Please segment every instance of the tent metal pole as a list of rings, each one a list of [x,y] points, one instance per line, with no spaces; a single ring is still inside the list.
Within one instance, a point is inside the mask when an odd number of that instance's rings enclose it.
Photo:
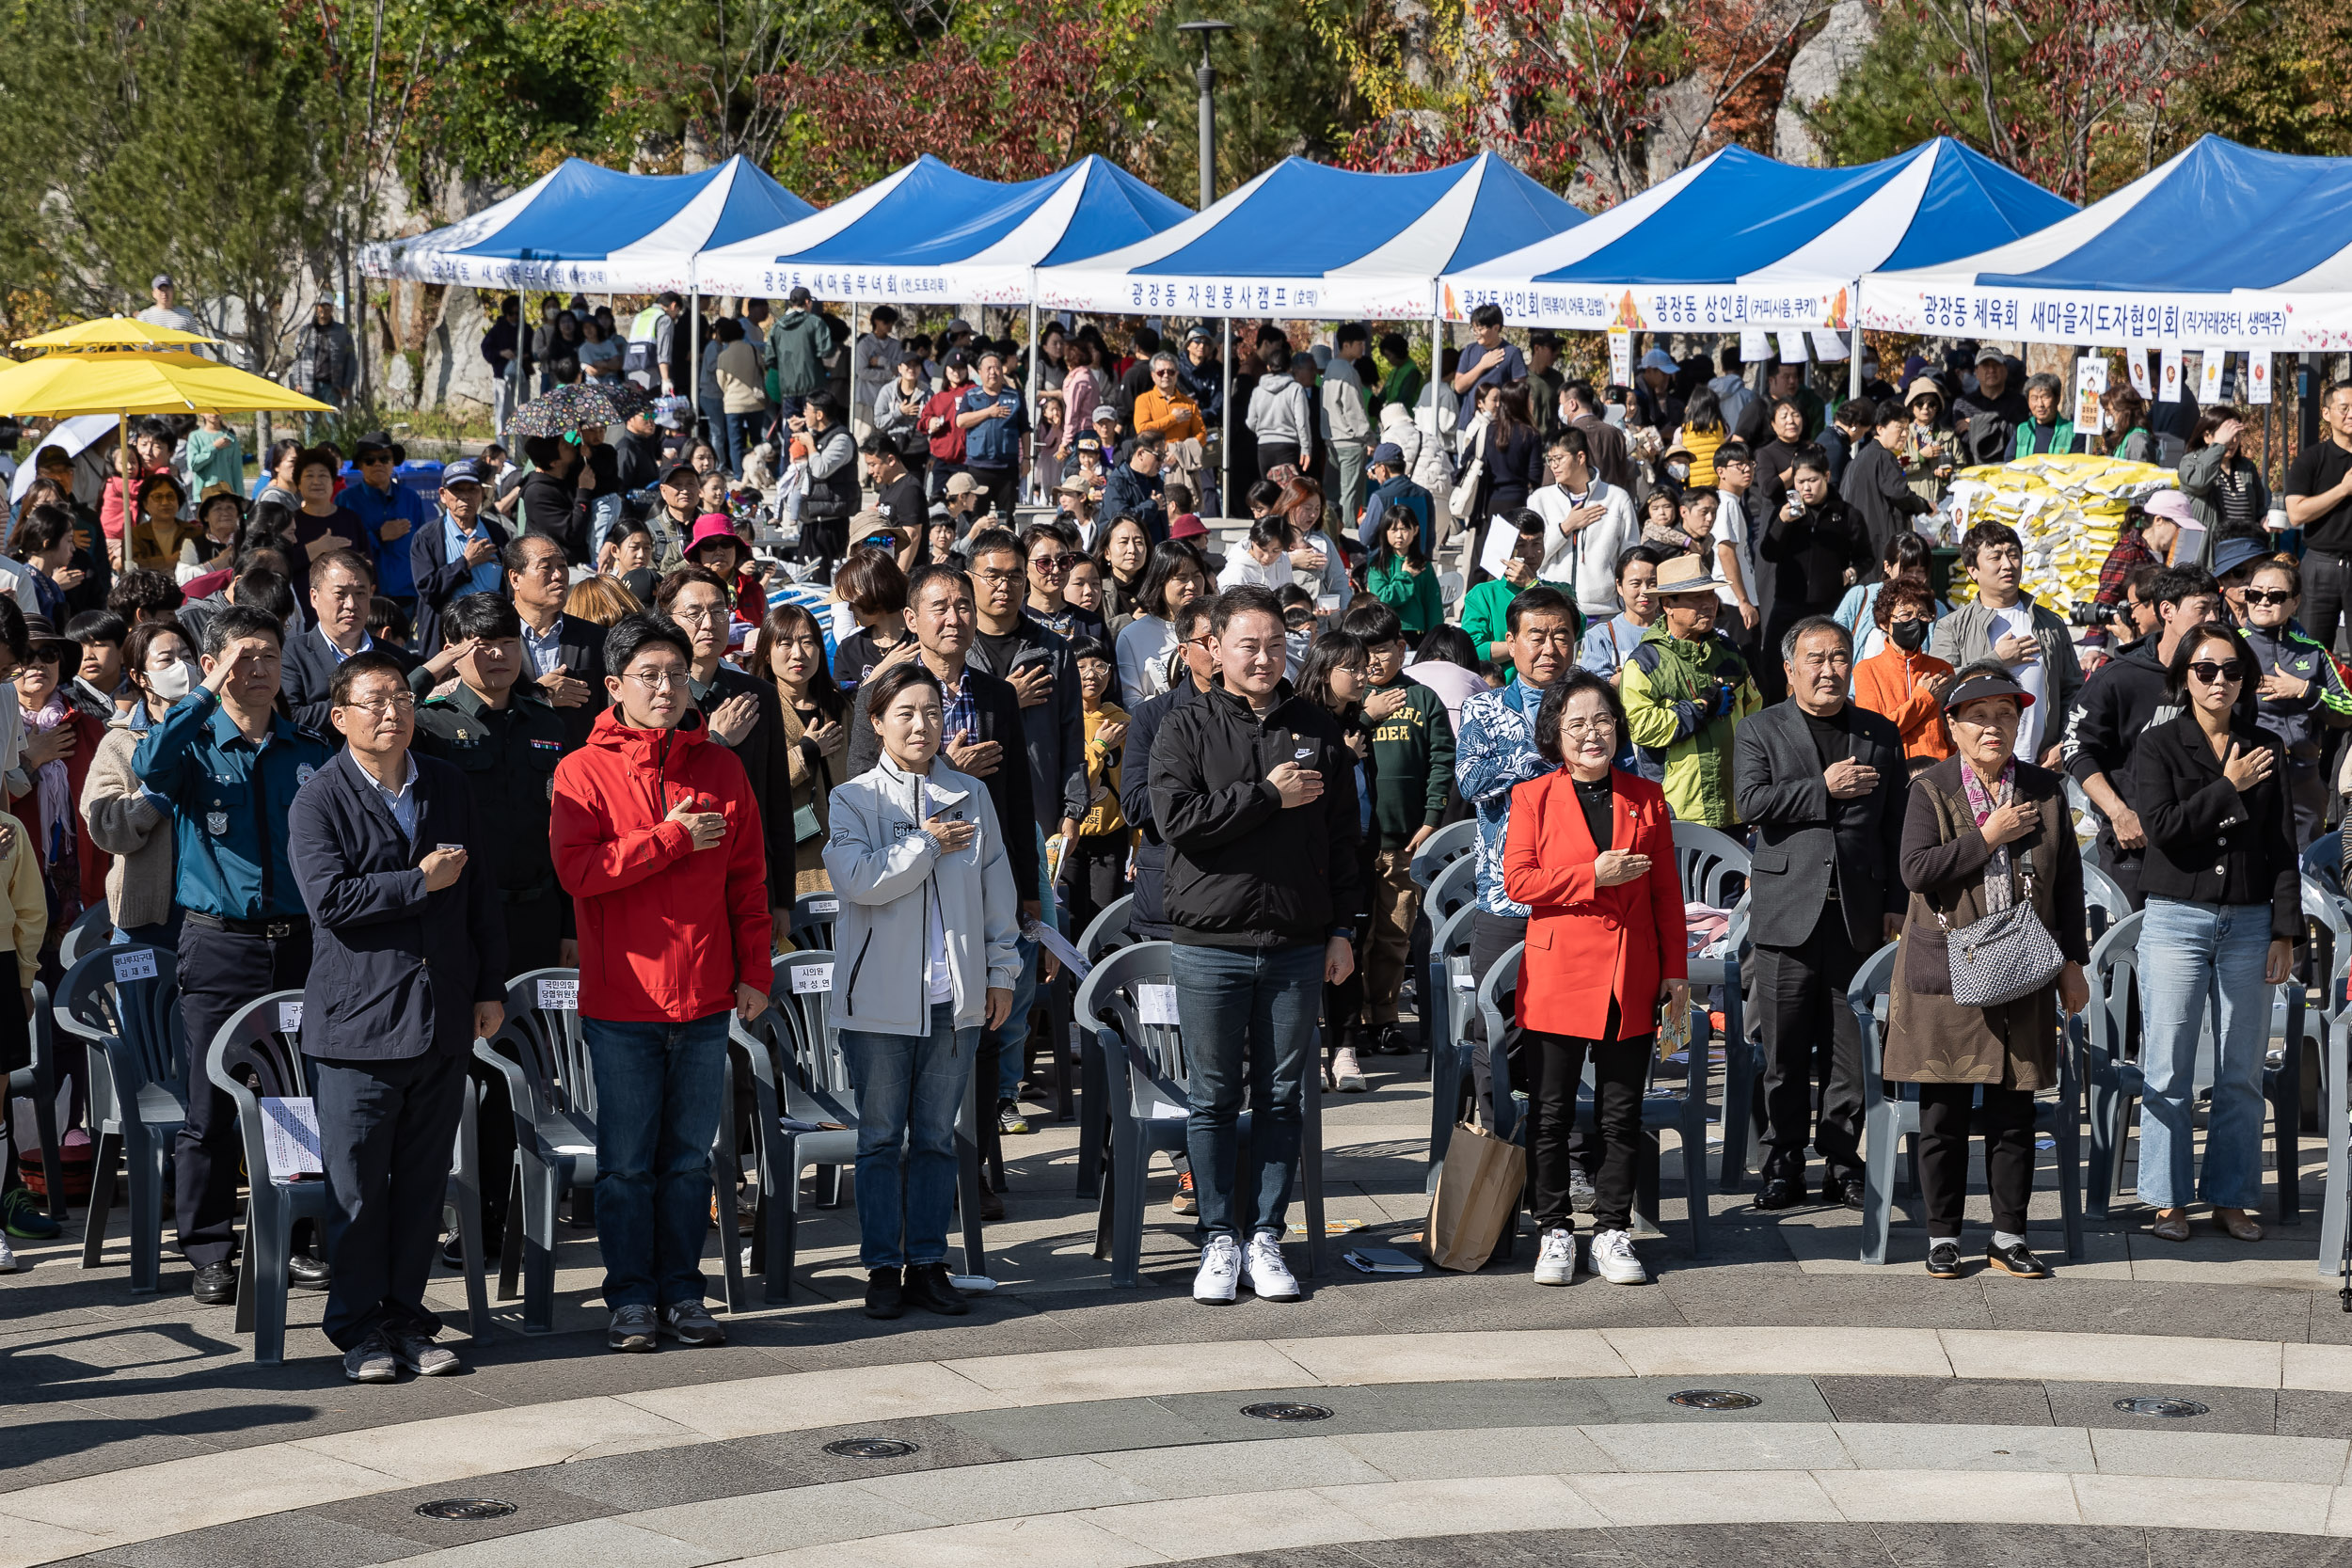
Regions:
[[[1857,399],[1862,395],[1863,378],[1861,360],[1863,342],[1860,325],[1860,280],[1856,279],[1851,296],[1853,301],[1852,325],[1850,330],[1849,354],[1849,399]]]
[[[1232,466],[1232,383],[1233,362],[1236,351],[1232,341],[1232,318],[1223,318],[1225,328],[1220,355],[1222,388],[1221,399],[1221,429],[1219,460],[1220,488],[1218,498],[1218,514],[1221,518],[1229,518],[1233,515],[1231,500],[1233,490],[1233,474]]]
[[[1034,478],[1041,450],[1038,436],[1038,408],[1043,368],[1040,337],[1040,312],[1037,297],[1036,274],[1033,268],[1028,307],[1028,372],[1026,376],[1026,405],[1031,456],[1028,478]]]
[[[699,305],[700,297],[698,289],[690,293],[690,361],[688,372],[686,396],[697,418],[701,415],[699,404],[700,320]]]

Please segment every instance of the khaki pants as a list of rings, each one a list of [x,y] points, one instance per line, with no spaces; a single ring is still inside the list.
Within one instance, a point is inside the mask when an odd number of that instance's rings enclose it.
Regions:
[[[1366,952],[1364,1014],[1368,1028],[1398,1022],[1397,1000],[1406,968],[1412,928],[1419,908],[1421,890],[1409,875],[1411,854],[1401,848],[1377,852],[1375,863],[1374,915]]]

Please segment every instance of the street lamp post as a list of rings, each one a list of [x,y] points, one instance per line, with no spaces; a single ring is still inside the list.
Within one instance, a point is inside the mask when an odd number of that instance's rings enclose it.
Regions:
[[[1217,34],[1232,30],[1233,24],[1221,21],[1206,20],[1179,24],[1177,31],[1199,35],[1202,55],[1195,75],[1199,87],[1199,210],[1204,211],[1215,201],[1215,88],[1216,78],[1211,56],[1211,44]]]

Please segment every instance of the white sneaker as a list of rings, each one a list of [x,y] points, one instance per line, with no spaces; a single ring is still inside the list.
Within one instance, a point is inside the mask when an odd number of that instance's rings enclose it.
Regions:
[[[1213,1238],[1203,1246],[1193,1290],[1194,1300],[1204,1304],[1228,1305],[1235,1302],[1242,1263],[1240,1247],[1232,1237],[1221,1235]]]
[[[1648,1275],[1635,1253],[1629,1234],[1624,1229],[1601,1231],[1595,1236],[1590,1246],[1590,1262],[1594,1272],[1613,1284],[1635,1285],[1648,1283]]]
[[[1573,1232],[1565,1227],[1555,1227],[1543,1232],[1539,1254],[1534,1269],[1534,1282],[1547,1286],[1568,1286],[1578,1271],[1578,1258]]]
[[[1355,1052],[1352,1048],[1342,1047],[1334,1053],[1331,1074],[1337,1092],[1347,1093],[1366,1092],[1367,1085]]]
[[[1300,1299],[1299,1289],[1283,1258],[1279,1239],[1271,1233],[1261,1232],[1253,1236],[1241,1267],[1241,1283],[1250,1289],[1260,1299],[1289,1302]]]
[[[18,1268],[17,1260],[5,1232],[0,1232],[0,1272],[12,1273]]]

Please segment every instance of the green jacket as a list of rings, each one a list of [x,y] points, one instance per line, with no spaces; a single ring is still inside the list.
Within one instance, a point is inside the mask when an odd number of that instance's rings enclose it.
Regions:
[[[1425,567],[1417,574],[1408,572],[1404,558],[1384,551],[1374,559],[1367,572],[1367,588],[1377,599],[1396,610],[1407,637],[1416,642],[1428,631],[1444,621],[1443,609],[1435,567]]]
[[[1620,691],[1640,771],[1661,785],[1676,818],[1724,830],[1739,824],[1733,791],[1733,737],[1738,723],[1762,707],[1760,696],[1742,657],[1720,631],[1702,642],[1686,642],[1668,637],[1662,620],[1646,633],[1621,669]]]
[[[1406,705],[1372,729],[1375,833],[1377,849],[1401,849],[1422,827],[1440,825],[1446,809],[1454,763],[1454,736],[1445,704],[1433,689],[1400,674],[1395,682],[1375,690],[1403,689],[1406,696]]]
[[[807,397],[825,390],[829,376],[823,360],[832,351],[831,330],[813,309],[788,309],[769,330],[770,358],[780,396]]]
[[[1507,641],[1507,610],[1521,591],[1502,578],[1489,578],[1469,589],[1463,600],[1460,626],[1474,642],[1482,661],[1492,661],[1492,644]]]

